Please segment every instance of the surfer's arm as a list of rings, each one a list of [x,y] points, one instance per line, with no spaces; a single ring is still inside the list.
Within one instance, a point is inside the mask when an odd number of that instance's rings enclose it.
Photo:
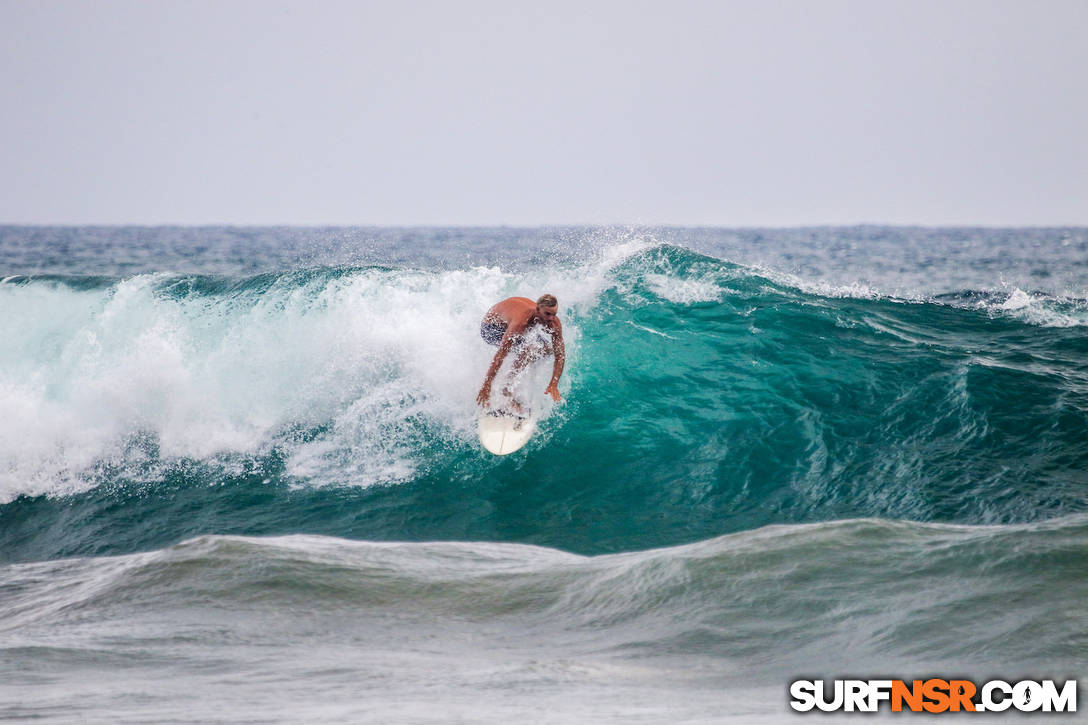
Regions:
[[[476,399],[477,403],[482,406],[486,406],[489,404],[491,384],[501,367],[503,362],[513,345],[516,339],[516,333],[511,329],[512,325],[507,329],[490,365],[486,374],[485,379]]]
[[[563,340],[561,327],[558,327],[553,337],[553,349],[554,359],[553,374],[550,382],[545,392],[551,395],[556,402],[561,399],[557,386],[565,365],[565,349]]]

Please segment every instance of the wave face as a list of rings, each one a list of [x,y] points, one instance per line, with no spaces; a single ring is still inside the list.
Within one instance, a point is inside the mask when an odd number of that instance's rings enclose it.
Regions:
[[[8,276],[0,287],[4,347],[0,354],[0,549],[7,560],[124,552],[163,546],[193,535],[310,533],[371,539],[518,541],[589,554],[674,545],[767,525],[868,517],[976,524],[1028,522],[1085,511],[1088,476],[1088,302],[1046,292],[968,290],[906,299],[755,268],[667,244],[630,240],[609,245],[573,264],[530,260],[512,272],[496,267],[418,269],[390,266],[322,266],[242,276],[148,273],[128,277],[53,275]],[[524,452],[504,459],[483,454],[474,440],[473,399],[492,351],[477,338],[479,317],[493,301],[529,290],[550,290],[561,299],[569,352],[562,406],[548,406],[540,396],[549,371],[539,369],[534,391],[545,413],[540,432]]]
[[[1088,230],[936,230],[868,228],[808,230],[432,230],[0,229],[0,718],[98,722],[778,722],[788,717],[786,692],[792,679],[856,677],[1069,678],[1087,670],[1088,628]],[[522,382],[542,421],[529,446],[507,458],[484,454],[476,440],[474,399],[493,350],[477,336],[481,316],[497,299],[557,294],[569,353],[558,406],[544,398],[548,363]]]

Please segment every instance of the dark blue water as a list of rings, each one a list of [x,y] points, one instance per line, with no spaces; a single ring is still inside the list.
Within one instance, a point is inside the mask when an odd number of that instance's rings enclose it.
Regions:
[[[1088,231],[1081,229],[919,229],[863,227],[798,230],[604,229],[280,229],[0,228],[0,612],[4,677],[42,698],[10,704],[6,714],[66,719],[92,692],[108,692],[81,713],[105,721],[162,713],[204,722],[218,711],[183,709],[185,691],[197,681],[231,700],[294,682],[305,695],[276,692],[257,719],[382,719],[430,691],[443,706],[412,715],[429,722],[451,707],[458,717],[500,720],[568,695],[558,720],[627,720],[644,711],[655,721],[785,716],[785,686],[795,673],[902,675],[948,672],[1074,676],[1085,669],[1088,472]],[[530,446],[507,458],[490,457],[475,441],[473,401],[492,351],[476,335],[481,314],[499,298],[558,296],[569,355],[559,406],[543,400],[548,369],[533,390],[544,417]],[[127,666],[144,700],[85,672]],[[503,692],[512,706],[457,706],[455,692]],[[203,674],[217,665],[245,681],[233,688]],[[378,680],[364,708],[347,683]],[[260,654],[267,645],[286,658],[277,665]]]

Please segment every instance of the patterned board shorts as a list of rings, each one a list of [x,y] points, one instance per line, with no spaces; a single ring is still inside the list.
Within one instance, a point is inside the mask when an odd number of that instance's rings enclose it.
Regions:
[[[552,354],[552,343],[549,333],[539,326],[535,326],[515,340],[514,349],[520,349],[530,344],[535,347],[534,357],[538,355],[547,355]],[[482,322],[480,329],[480,336],[488,344],[496,347],[500,345],[508,325],[504,322]]]
[[[480,332],[481,338],[488,344],[494,346],[499,346],[507,328],[507,324],[502,322],[481,322]]]

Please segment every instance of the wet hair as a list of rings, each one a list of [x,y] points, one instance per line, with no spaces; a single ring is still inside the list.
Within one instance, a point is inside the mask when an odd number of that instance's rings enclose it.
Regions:
[[[557,299],[554,295],[548,294],[543,294],[537,301],[537,305],[541,307],[554,308],[558,306]]]

